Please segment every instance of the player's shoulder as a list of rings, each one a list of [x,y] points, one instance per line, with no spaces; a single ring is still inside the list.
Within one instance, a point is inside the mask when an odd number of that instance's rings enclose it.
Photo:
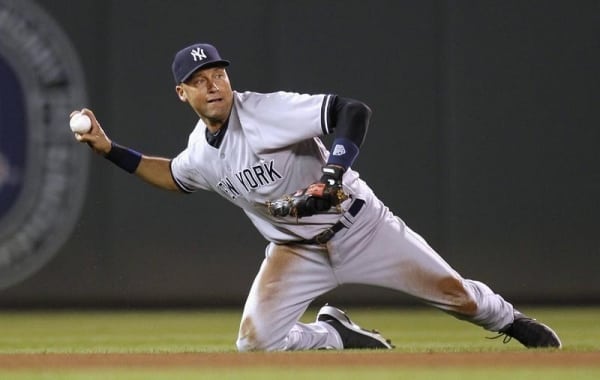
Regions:
[[[234,91],[234,94],[238,100],[243,101],[257,101],[265,99],[274,99],[290,97],[298,95],[298,93],[286,91],[264,92],[249,91],[245,91],[241,92]]]
[[[249,104],[254,105],[280,103],[293,103],[305,101],[309,99],[316,98],[322,99],[324,97],[330,97],[332,94],[312,94],[281,90],[267,93],[248,91],[238,92],[234,91],[234,95],[238,104]]]
[[[200,119],[199,118],[194,128],[190,134],[188,140],[188,146],[191,146],[196,144],[199,142],[204,142],[205,140],[205,131],[206,127],[202,120]]]

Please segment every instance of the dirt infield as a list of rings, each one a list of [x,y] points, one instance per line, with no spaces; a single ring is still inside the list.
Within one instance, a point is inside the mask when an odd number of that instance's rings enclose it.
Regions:
[[[0,354],[0,369],[41,369],[106,368],[145,368],[152,367],[161,368],[202,367],[209,368],[244,367],[276,366],[285,367],[369,366],[390,367],[414,366],[419,367],[441,367],[464,366],[472,367],[539,366],[573,367],[586,366],[600,367],[600,352],[535,352],[531,351],[521,352],[483,353],[405,353],[383,352],[323,352],[257,353],[195,353],[173,354]]]

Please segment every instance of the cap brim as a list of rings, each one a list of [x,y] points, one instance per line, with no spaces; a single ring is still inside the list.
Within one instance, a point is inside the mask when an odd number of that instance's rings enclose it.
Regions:
[[[199,65],[195,67],[181,78],[180,83],[185,82],[194,73],[199,70],[204,69],[215,67],[226,67],[230,65],[230,62],[226,60],[217,60],[215,61],[207,62]]]

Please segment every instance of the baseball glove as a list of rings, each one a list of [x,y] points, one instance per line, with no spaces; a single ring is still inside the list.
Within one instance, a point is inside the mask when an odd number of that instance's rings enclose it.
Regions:
[[[344,171],[342,167],[328,165],[322,168],[323,174],[319,181],[310,185],[306,188],[276,200],[267,202],[268,211],[271,215],[279,217],[293,216],[298,218],[326,212],[342,203],[349,196],[342,190],[342,178]]]

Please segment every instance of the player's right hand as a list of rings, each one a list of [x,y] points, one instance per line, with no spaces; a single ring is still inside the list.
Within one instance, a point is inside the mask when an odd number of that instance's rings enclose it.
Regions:
[[[70,113],[70,118],[76,113],[81,112],[85,114],[90,118],[92,126],[89,132],[85,133],[75,133],[75,137],[79,142],[86,143],[98,154],[105,155],[111,150],[111,141],[101,127],[94,114],[90,109],[85,108],[80,111],[76,110]]]

